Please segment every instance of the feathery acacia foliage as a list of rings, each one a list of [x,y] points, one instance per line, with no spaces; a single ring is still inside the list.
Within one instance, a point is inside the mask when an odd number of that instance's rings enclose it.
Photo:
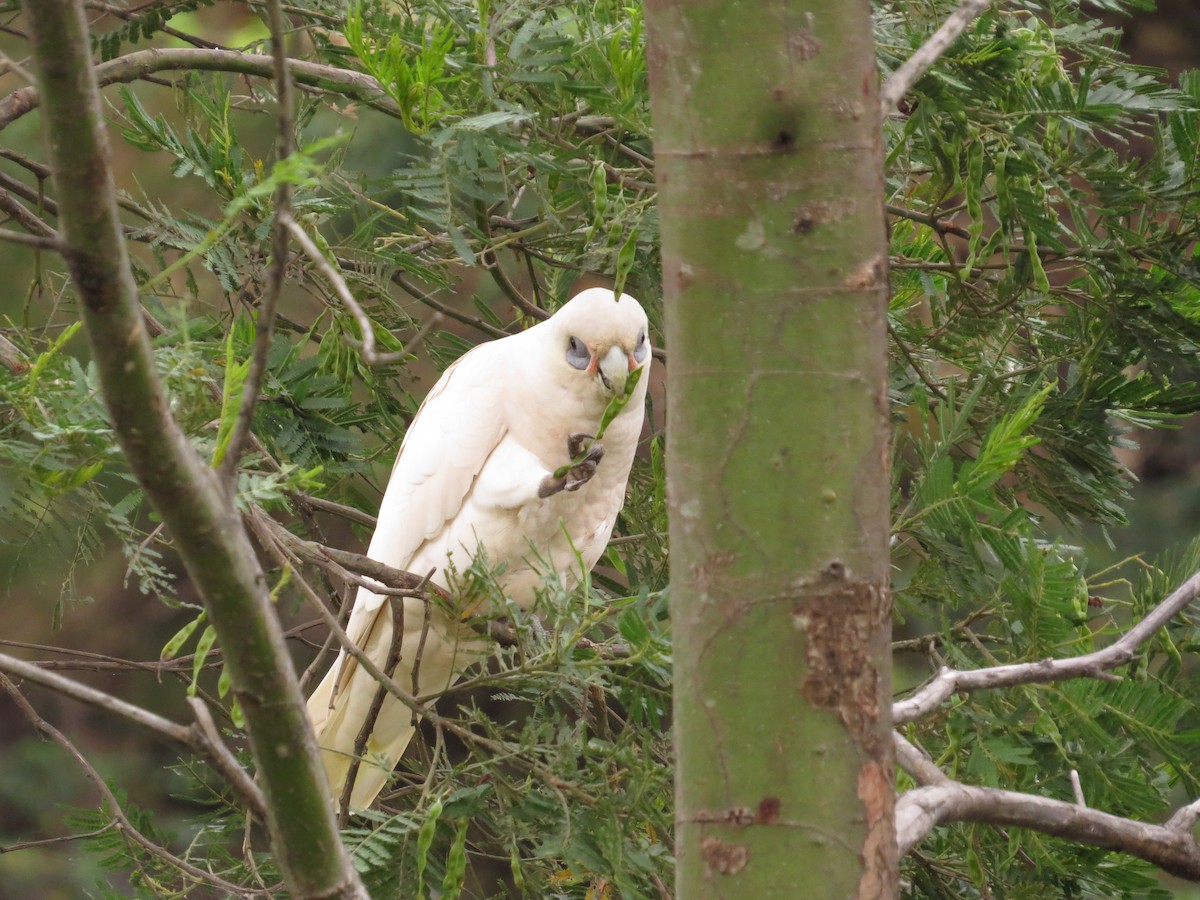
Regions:
[[[309,0],[289,6],[294,57],[374,79],[373,88],[341,92],[329,71],[300,78],[299,151],[279,166],[266,154],[261,115],[274,107],[270,79],[237,76],[219,48],[168,49],[182,73],[169,89],[134,83],[108,92],[111,132],[125,159],[172,176],[129,183],[122,212],[171,410],[204,457],[219,460],[235,418],[265,284],[272,196],[281,181],[293,185],[293,214],[363,307],[349,308],[313,258],[296,254],[254,420],[256,440],[238,468],[238,501],[317,541],[340,523],[329,501],[371,514],[394,450],[434,374],[477,341],[523,327],[565,302],[580,277],[595,274],[623,283],[661,324],[658,229],[641,14],[636,5],[491,0],[350,4]],[[942,662],[960,669],[1081,654],[1105,642],[1200,566],[1195,545],[1167,561],[1132,560],[1119,570],[1097,569],[1075,532],[1083,523],[1120,527],[1131,481],[1114,453],[1134,427],[1167,427],[1200,408],[1193,363],[1200,335],[1200,273],[1197,262],[1200,76],[1185,75],[1177,87],[1121,57],[1116,34],[1066,1],[997,6],[976,21],[885,122],[893,295],[891,302],[895,598],[903,638],[899,660],[915,683]],[[627,505],[604,565],[576,591],[549,582],[537,608],[521,614],[492,588],[485,560],[470,574],[508,623],[489,668],[452,690],[379,811],[348,821],[343,836],[373,896],[669,896],[671,878],[670,669],[662,435],[656,430],[635,466]],[[79,576],[102,553],[123,552],[127,587],[179,609],[165,670],[182,672],[234,736],[241,726],[223,683],[219,650],[177,577],[172,549],[115,448],[93,371],[73,340],[74,300],[56,258],[42,254],[24,310],[11,308],[0,346],[0,456],[5,462],[0,530],[14,571],[32,571],[47,627],[85,600]],[[903,729],[953,778],[1071,800],[1074,769],[1092,807],[1148,821],[1200,791],[1195,759],[1199,616],[1180,617],[1112,681],[1090,680],[969,694]],[[911,897],[1153,896],[1156,881],[1146,862],[1026,831],[957,824],[935,831],[904,863]],[[148,811],[135,811],[143,833],[250,894],[278,877],[268,856],[242,840],[247,818],[213,773],[187,759],[182,765],[198,815],[186,841],[154,831]],[[131,843],[104,808],[67,822],[146,896],[190,890],[197,877]],[[110,65],[190,27],[184,14],[212,4],[160,2],[98,26],[95,53]],[[884,75],[922,44],[953,4],[881,4],[875,20]],[[353,592],[342,577],[281,557],[267,556],[280,609],[308,620],[303,582],[336,604]],[[0,190],[31,214],[54,222],[53,195],[40,196],[39,167],[4,157]],[[257,56],[264,33],[249,30],[237,51]],[[192,208],[172,195],[174,186],[206,197]],[[365,326],[382,361],[364,360]],[[137,656],[138,648],[88,648]]]

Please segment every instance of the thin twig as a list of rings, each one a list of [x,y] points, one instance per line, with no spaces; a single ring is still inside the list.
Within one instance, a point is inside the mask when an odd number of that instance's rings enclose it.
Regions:
[[[211,728],[206,730],[202,721],[196,729],[184,726],[113,696],[6,654],[0,654],[0,672],[29,681],[81,702],[91,705],[153,731],[172,742],[182,744],[198,754],[216,770],[224,776],[252,810],[265,820],[265,805],[261,793],[225,746],[209,716],[207,720]]]
[[[892,114],[904,96],[913,86],[954,43],[970,24],[991,4],[991,0],[965,0],[931,37],[891,75],[882,87],[880,97],[882,116],[886,117]]]
[[[9,845],[0,846],[0,854],[15,852],[22,850],[83,840],[98,836],[118,827],[118,822],[114,820],[100,828],[84,833],[63,835],[49,838],[17,842]]]
[[[296,493],[289,495],[315,509],[337,515],[352,521],[374,528],[377,523],[376,517],[356,508],[307,494]]]
[[[58,235],[57,231],[40,218],[31,212],[6,190],[0,189],[0,212],[7,214],[9,218],[20,225],[33,235],[44,238],[57,239]]]
[[[941,235],[949,234],[965,239],[970,239],[970,233],[965,229],[953,223],[930,214],[908,209],[887,203],[885,209],[889,214],[908,219],[915,222],[929,226]]]
[[[157,858],[161,859],[196,881],[213,885],[236,896],[251,896],[256,893],[199,868],[176,856],[165,848],[153,842],[133,825],[103,778],[68,738],[47,722],[37,713],[14,683],[5,675],[0,674],[0,687],[6,690],[31,723],[37,730],[57,743],[71,755],[103,798],[116,827],[127,837]]]
[[[1071,769],[1069,774],[1075,800],[1077,804],[1082,807],[1087,807],[1086,799],[1083,790],[1079,774],[1076,769]]]
[[[354,297],[341,273],[332,265],[300,225],[289,216],[283,216],[282,220],[313,265],[318,269],[357,322],[360,332],[360,341],[351,343],[358,347],[367,365],[375,365],[398,361],[406,357],[407,352],[377,353],[373,324],[362,307]]]
[[[292,184],[282,177],[275,189],[272,202],[273,218],[271,229],[271,258],[266,289],[259,306],[253,351],[243,384],[242,394],[234,426],[220,464],[220,477],[230,494],[235,491],[238,465],[253,424],[254,412],[266,371],[268,356],[272,341],[278,303],[285,279],[289,253],[287,223],[291,220]],[[293,124],[294,99],[284,37],[284,19],[276,0],[267,4],[277,102],[277,130],[275,171],[278,175],[294,149]]]
[[[165,23],[161,22],[156,25],[156,30],[196,47],[206,49],[227,49],[221,45],[176,29]],[[97,10],[124,21],[133,21],[138,18],[137,13],[116,5],[89,0],[84,4],[87,9]],[[270,4],[271,8],[277,4]]]
[[[25,245],[56,252],[61,251],[61,243],[55,238],[12,231],[5,229],[0,229],[0,241]]]
[[[193,71],[222,71],[267,78],[273,74],[273,59],[269,56],[244,53],[240,51],[186,48],[159,48],[133,52],[95,66],[95,76],[100,86],[143,80],[157,72],[178,70]],[[376,79],[366,74],[331,66],[291,59],[288,66],[296,83],[303,89],[321,91],[330,89],[359,100],[391,116],[402,118],[401,110],[387,95]],[[31,86],[18,89],[0,98],[0,129],[40,106],[42,101],[39,90]]]

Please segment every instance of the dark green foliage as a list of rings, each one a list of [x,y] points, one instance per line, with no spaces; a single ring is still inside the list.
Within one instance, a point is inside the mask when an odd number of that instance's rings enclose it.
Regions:
[[[927,662],[902,654],[897,664],[915,663],[911,678],[941,663],[963,668],[1083,654],[1108,641],[1194,570],[1196,559],[1161,569],[1139,559],[1098,573],[1072,529],[1081,524],[1123,525],[1130,478],[1114,452],[1134,427],[1166,427],[1200,408],[1193,361],[1200,335],[1197,317],[1197,129],[1200,80],[1192,73],[1174,90],[1156,73],[1130,67],[1114,49],[1116,33],[1082,17],[1074,5],[1053,3],[1039,17],[998,8],[980,18],[905,100],[905,113],[888,122],[888,202],[907,211],[893,221],[893,369],[896,599],[908,636],[928,632]],[[1179,799],[1195,795],[1196,684],[1180,640],[1194,653],[1194,627],[1179,623],[1122,672],[1120,682],[1083,681],[970,695],[908,730],[953,778],[1071,800],[1070,770],[1078,771],[1089,805],[1120,815],[1157,822]],[[1146,864],[1025,832],[957,825],[932,835],[905,865],[913,897],[1155,897]],[[910,11],[878,16],[884,59],[937,22]]]

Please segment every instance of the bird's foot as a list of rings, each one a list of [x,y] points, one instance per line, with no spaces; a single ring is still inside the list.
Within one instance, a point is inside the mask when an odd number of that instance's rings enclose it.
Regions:
[[[579,433],[572,433],[567,440],[567,449],[571,462],[543,479],[539,487],[538,495],[543,499],[563,491],[576,491],[592,478],[604,453],[604,447],[590,435]],[[585,441],[593,441],[585,450]]]

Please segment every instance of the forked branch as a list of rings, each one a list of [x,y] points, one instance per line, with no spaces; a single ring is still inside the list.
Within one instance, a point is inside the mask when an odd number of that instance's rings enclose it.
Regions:
[[[895,737],[898,762],[922,784],[900,795],[896,807],[897,839],[901,856],[913,850],[936,826],[956,822],[971,822],[998,826],[1025,828],[1110,850],[1125,853],[1153,863],[1171,874],[1193,881],[1200,881],[1200,844],[1191,833],[1200,809],[1200,800],[1182,808],[1164,825],[1150,824],[1112,815],[1080,804],[1005,790],[970,786],[948,778],[920,751],[897,733]]]

